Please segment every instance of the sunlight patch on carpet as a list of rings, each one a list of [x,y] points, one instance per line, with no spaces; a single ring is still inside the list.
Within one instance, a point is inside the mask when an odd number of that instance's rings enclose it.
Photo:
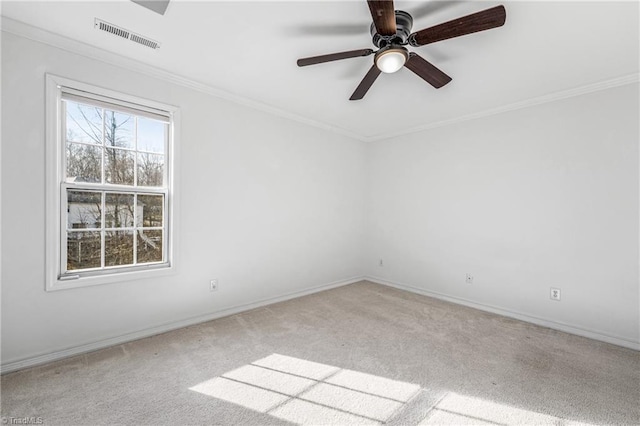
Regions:
[[[191,387],[190,390],[300,425],[380,425],[388,422],[406,409],[408,403],[422,391],[419,385],[277,354],[273,354]],[[555,425],[562,424],[567,426],[590,425],[474,397],[448,392],[434,405],[430,407],[427,414],[417,425]]]
[[[489,401],[483,399],[460,395],[455,393],[447,393],[432,409],[424,420],[418,426],[436,425],[552,425],[579,426],[577,425],[594,426],[589,424],[570,421],[553,416]]]
[[[421,390],[419,385],[390,379],[373,375],[277,354],[273,354],[267,357],[191,387],[190,390],[298,424],[381,424],[392,418],[410,400]]]

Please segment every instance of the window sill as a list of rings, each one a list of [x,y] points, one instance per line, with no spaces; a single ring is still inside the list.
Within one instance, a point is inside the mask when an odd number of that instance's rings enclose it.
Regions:
[[[86,276],[79,276],[78,278],[64,277],[56,277],[47,281],[46,291],[56,291],[93,286],[138,280],[155,278],[173,275],[176,273],[176,267],[169,265],[163,265],[152,269],[138,270],[134,271],[120,272],[109,274]]]

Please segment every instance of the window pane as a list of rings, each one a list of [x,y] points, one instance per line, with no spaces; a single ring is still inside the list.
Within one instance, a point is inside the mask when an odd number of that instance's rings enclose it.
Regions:
[[[67,270],[72,270],[92,268],[97,268],[101,266],[101,243],[100,232],[69,231],[67,234]]]
[[[137,130],[137,151],[146,151],[164,154],[165,150],[165,142],[166,138],[167,124],[162,122],[143,117],[138,117]]]
[[[162,230],[138,230],[137,253],[137,262],[141,263],[158,262],[162,261],[162,247],[163,245]]]
[[[133,231],[107,231],[105,234],[105,266],[113,266],[133,264]]]
[[[133,225],[134,217],[133,202],[134,198],[133,194],[105,193],[105,228],[113,228],[132,227]]]
[[[70,101],[66,101],[66,140],[70,142],[81,142],[97,144],[102,144],[103,125],[102,120],[102,116],[103,112],[102,108],[80,104]]]
[[[163,217],[164,195],[138,195],[137,200],[137,227],[163,227]]]
[[[144,153],[139,153],[138,156],[137,170],[138,186],[154,186],[158,187],[163,186],[164,176],[164,156],[160,155]]]
[[[130,148],[134,148],[134,129],[135,121],[134,116],[128,114],[107,110],[105,110],[105,145],[113,147]]]
[[[76,84],[71,81],[60,82],[55,78],[47,80],[48,94],[56,90],[56,97],[47,97],[47,110],[55,108],[59,113],[54,120],[47,120],[47,158],[55,163],[47,165],[47,209],[57,210],[56,219],[47,220],[47,231],[56,238],[55,259],[47,259],[47,264],[55,263],[55,272],[47,276],[47,290],[57,288],[59,275],[79,275],[78,284],[68,283],[62,287],[83,286],[85,276],[100,282],[113,281],[113,277],[132,270],[145,271],[163,267],[172,260],[170,207],[174,189],[170,177],[173,158],[172,107],[167,107],[128,95],[120,95],[114,91]]]
[[[96,146],[72,143],[68,143],[66,151],[66,182],[85,182],[100,183],[102,170],[102,147]]]
[[[101,213],[102,207],[101,198],[101,193],[97,192],[79,191],[73,191],[69,190],[67,193],[67,225],[68,229],[101,228]]]
[[[134,175],[134,152],[129,151],[107,148],[105,154],[105,182],[110,183],[128,185],[133,185]]]

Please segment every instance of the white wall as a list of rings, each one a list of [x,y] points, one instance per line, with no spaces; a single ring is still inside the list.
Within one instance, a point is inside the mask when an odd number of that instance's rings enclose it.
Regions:
[[[553,325],[568,325],[571,331],[587,330],[594,337],[609,337],[639,345],[638,243],[638,85],[630,85],[368,145],[127,70],[3,32],[2,41],[2,263],[2,366],[73,348],[279,296],[368,275],[385,282],[534,319],[541,318]],[[44,151],[44,76],[47,72],[182,107],[182,134],[180,142],[180,270],[175,276],[47,293],[44,289]],[[550,286],[562,288],[562,302],[549,301]],[[220,291],[209,293],[208,279],[220,278]],[[476,277],[472,286],[463,282],[467,271]]]
[[[378,280],[437,295],[533,320],[583,334],[640,347],[638,237],[639,205],[639,129],[638,84],[633,84],[374,143],[369,148],[368,253],[367,273]],[[549,299],[550,286],[561,288],[562,299],[559,303]],[[473,285],[465,284],[465,273],[474,275]]]
[[[190,318],[237,306],[362,276],[362,243],[365,172],[363,143],[117,67],[6,33],[2,37],[2,361],[6,364]],[[45,73],[50,73],[181,107],[180,174],[179,274],[155,280],[143,280],[54,292],[45,292],[44,225],[45,178],[44,171],[45,149],[44,113]],[[220,279],[220,290],[210,294],[207,283],[212,278]]]

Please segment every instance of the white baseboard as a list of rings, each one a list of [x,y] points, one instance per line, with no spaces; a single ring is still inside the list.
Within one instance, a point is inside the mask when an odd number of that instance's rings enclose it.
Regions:
[[[610,335],[597,331],[539,318],[529,315],[464,299],[426,290],[408,285],[402,284],[371,276],[364,276],[342,280],[245,304],[238,305],[222,309],[211,313],[164,324],[130,333],[45,354],[5,363],[0,366],[0,373],[4,374],[39,365],[129,342],[212,320],[307,295],[355,283],[363,280],[439,299],[535,324],[557,330],[640,351],[640,343],[632,340]]]
[[[28,358],[3,363],[0,367],[0,375],[31,367],[86,353],[171,331],[205,322],[272,304],[339,287],[347,285],[364,280],[364,277],[354,277],[348,279],[337,281],[307,289],[284,294],[276,297],[268,298],[245,304],[238,305],[226,308],[207,314],[180,320],[106,339]]]
[[[493,306],[475,302],[470,300],[430,291],[405,284],[390,281],[380,278],[366,275],[365,280],[375,283],[423,295],[488,312],[520,320],[538,325],[572,334],[640,351],[640,342],[625,338],[604,333],[600,331],[587,329],[582,327],[536,317],[531,315]]]

